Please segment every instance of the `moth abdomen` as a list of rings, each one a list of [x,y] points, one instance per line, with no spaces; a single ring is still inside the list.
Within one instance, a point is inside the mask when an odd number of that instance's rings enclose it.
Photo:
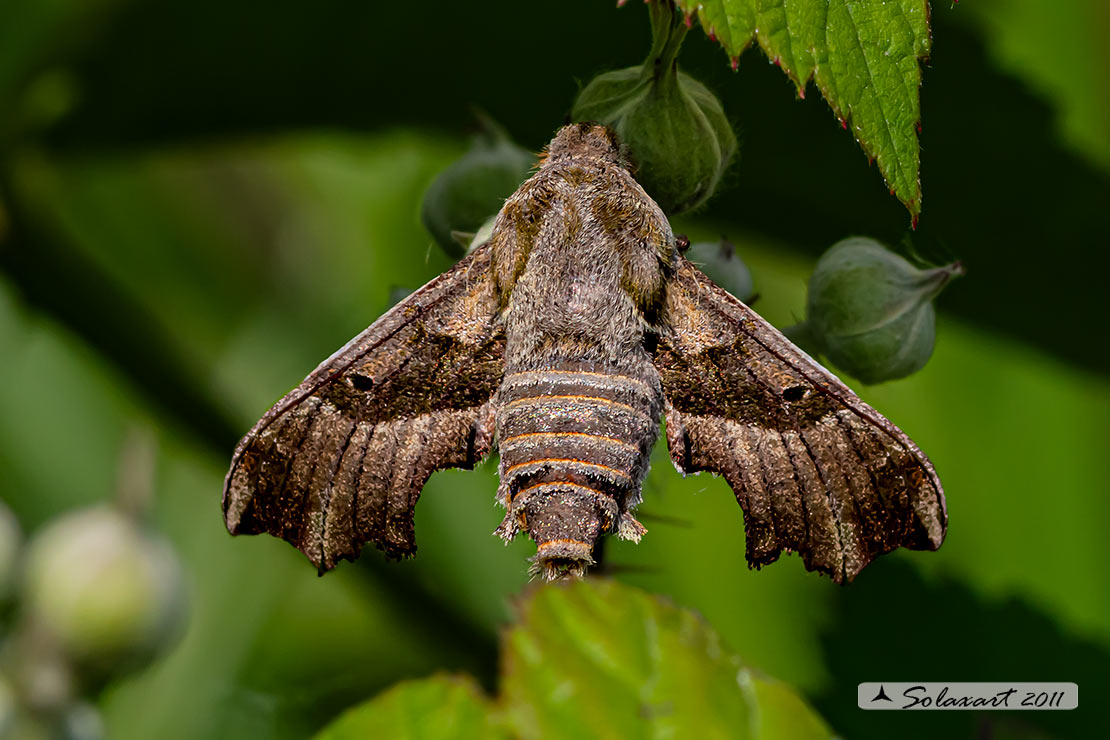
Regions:
[[[646,457],[657,435],[661,409],[660,392],[656,383],[625,371],[592,368],[507,372],[500,390],[498,422],[503,484],[511,494],[537,475],[566,474],[594,480],[612,495],[620,498],[630,490],[637,490],[646,468]]]
[[[658,383],[649,372],[635,373],[625,368],[586,367],[507,372],[499,393],[498,429],[501,458],[501,501],[509,510],[500,532],[508,538],[523,528],[539,543],[538,558],[542,563],[552,559],[587,562],[595,540],[602,534],[619,531],[626,536],[636,536],[640,530],[627,511],[639,501],[640,487],[648,466],[648,456],[658,434],[662,398]]]

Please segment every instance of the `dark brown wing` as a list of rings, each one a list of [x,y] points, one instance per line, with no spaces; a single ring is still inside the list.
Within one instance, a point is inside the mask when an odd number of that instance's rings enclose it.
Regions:
[[[304,552],[322,573],[343,558],[354,560],[365,542],[372,542],[395,558],[414,552],[413,508],[431,472],[445,467],[471,467],[489,451],[494,427],[490,399],[502,378],[504,340],[490,268],[490,249],[484,246],[404,300],[317,368],[299,386],[275,405],[239,443],[226,479],[223,500],[226,525],[232,534],[269,533],[285,539]]]
[[[664,388],[668,447],[680,472],[712,471],[723,475],[734,491],[745,515],[747,560],[755,567],[775,561],[783,550],[800,552],[807,569],[825,572],[838,582],[849,582],[875,557],[899,547],[936,550],[944,539],[947,519],[942,487],[929,461],[908,437],[751,310],[683,259],[669,288],[665,325],[654,359]]]

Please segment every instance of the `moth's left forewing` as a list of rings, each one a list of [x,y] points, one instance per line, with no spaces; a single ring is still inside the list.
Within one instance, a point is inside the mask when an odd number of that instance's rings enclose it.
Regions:
[[[748,561],[753,567],[775,561],[783,550],[799,552],[808,569],[825,572],[838,582],[848,582],[875,557],[899,547],[937,549],[945,537],[946,515],[943,491],[929,460],[904,433],[853,394],[848,388],[737,299],[725,292],[685,259],[680,259],[668,292],[663,326],[654,358],[664,388],[668,446],[675,465],[683,472],[713,471],[726,477],[744,511]]]
[[[227,527],[234,535],[267,532],[293,543],[323,572],[342,559],[355,559],[365,542],[372,542],[392,556],[403,556],[415,551],[413,510],[424,483],[436,469],[474,466],[490,449],[493,433],[492,397],[503,375],[504,339],[490,267],[490,250],[486,245],[411,295],[320,365],[299,386],[277,403],[240,442],[226,479],[223,504]]]

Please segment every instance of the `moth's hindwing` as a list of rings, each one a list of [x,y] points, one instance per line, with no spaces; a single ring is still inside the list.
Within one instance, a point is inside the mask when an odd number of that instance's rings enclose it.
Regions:
[[[675,465],[683,472],[711,471],[723,474],[744,510],[747,559],[755,567],[775,561],[783,550],[799,552],[808,569],[822,571],[838,582],[850,582],[871,559],[899,547],[936,550],[944,539],[947,519],[943,491],[929,460],[904,434],[741,302],[728,294],[686,260],[681,260],[669,287],[664,330],[653,358],[664,388],[668,445]]]
[[[491,275],[489,248],[484,246],[404,300],[317,368],[294,390],[277,403],[239,443],[225,482],[223,505],[227,527],[234,535],[267,532],[293,543],[323,572],[343,558],[355,560],[365,542],[372,542],[393,557],[414,553],[413,509],[424,484],[434,470],[447,467],[471,467],[488,452],[494,432],[491,399],[503,376],[504,335],[497,320],[498,304]]]

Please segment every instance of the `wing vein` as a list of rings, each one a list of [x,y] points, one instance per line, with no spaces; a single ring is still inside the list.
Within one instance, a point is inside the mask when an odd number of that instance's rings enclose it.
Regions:
[[[358,411],[352,418],[352,424],[336,456],[326,484],[321,494],[323,515],[321,520],[320,539],[320,562],[324,564],[327,538],[327,523],[331,502],[331,497],[335,478],[342,466],[343,459],[346,455],[351,442],[358,430],[362,416],[371,401],[368,396],[360,406]],[[356,480],[353,496],[357,497],[358,488]]]
[[[876,477],[864,457],[851,430],[851,426],[842,419],[839,414],[835,414],[837,422],[848,442],[850,447],[855,454],[861,466],[867,473],[873,490],[875,494],[875,498],[881,508],[884,521],[889,517],[888,509]]]
[[[352,528],[357,544],[368,540],[370,536],[364,536],[360,529],[359,500],[362,489],[362,483],[366,476],[366,458],[369,451],[379,430],[379,425],[371,424],[368,431],[367,438],[360,451],[357,476],[353,482],[354,491],[352,497]]]
[[[275,496],[285,488],[285,482],[290,474],[301,451],[310,434],[315,422],[317,415],[326,404],[321,400],[306,416],[304,429],[295,447],[291,450],[289,455],[285,462],[285,466],[279,483],[274,488],[270,493]],[[252,494],[252,499],[257,493],[257,487]]]
[[[789,418],[791,425],[798,433],[798,438],[804,446],[824,489],[825,496],[829,502],[829,507],[836,522],[836,534],[841,573],[841,578],[846,580],[846,559],[843,538],[842,524],[836,498],[833,493],[821,464],[805,436],[803,428],[797,423],[797,418],[787,406],[779,405],[785,415]],[[773,403],[778,401],[778,396],[773,389],[765,380],[754,373],[747,363],[741,363],[747,373],[768,395]],[[801,496],[804,500],[804,491],[800,491]]]

